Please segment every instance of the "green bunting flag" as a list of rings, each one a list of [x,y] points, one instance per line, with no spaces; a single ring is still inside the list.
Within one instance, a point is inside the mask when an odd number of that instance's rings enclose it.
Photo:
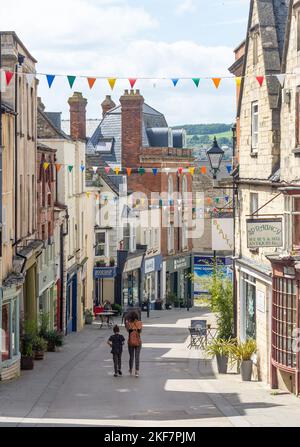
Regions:
[[[68,168],[69,172],[71,173],[73,169],[73,166],[69,165]]]
[[[67,76],[68,81],[71,89],[72,89],[75,81],[76,80],[76,76]]]
[[[197,88],[198,88],[200,82],[200,78],[194,78],[192,79]]]
[[[145,174],[145,169],[141,167],[141,169],[140,167],[138,171],[141,176]]]

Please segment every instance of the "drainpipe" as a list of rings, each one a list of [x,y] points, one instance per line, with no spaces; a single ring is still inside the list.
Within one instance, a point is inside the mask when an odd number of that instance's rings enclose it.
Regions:
[[[14,240],[16,253],[17,255],[18,248],[17,250],[18,236],[18,134],[17,136],[18,130],[18,65],[16,65],[15,72],[15,114],[16,112],[15,119],[15,173],[15,181],[14,179],[15,187],[15,229]]]

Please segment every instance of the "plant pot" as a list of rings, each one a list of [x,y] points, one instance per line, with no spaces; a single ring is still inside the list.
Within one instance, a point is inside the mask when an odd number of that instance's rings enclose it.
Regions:
[[[252,375],[252,370],[253,364],[252,360],[245,360],[241,362],[241,368],[240,366],[242,380],[245,381],[251,381]]]
[[[33,370],[34,366],[34,361],[33,357],[29,357],[21,356],[21,370]]]
[[[50,352],[55,352],[56,350],[56,346],[54,342],[48,341],[47,351]]]
[[[228,356],[218,355],[216,355],[218,370],[219,374],[227,374],[228,362]]]
[[[93,322],[93,317],[91,316],[89,317],[85,317],[85,324],[87,325],[91,325]]]
[[[35,351],[34,354],[34,360],[38,360],[39,361],[44,359],[44,351]]]

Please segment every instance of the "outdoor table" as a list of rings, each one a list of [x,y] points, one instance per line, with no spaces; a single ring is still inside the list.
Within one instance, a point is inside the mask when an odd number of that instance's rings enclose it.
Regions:
[[[115,315],[116,311],[103,311],[105,312],[95,313],[96,317],[100,316],[101,317],[107,317],[107,327],[111,327],[113,324],[113,318],[111,318]],[[100,329],[103,327],[104,323],[103,319],[101,322]]]

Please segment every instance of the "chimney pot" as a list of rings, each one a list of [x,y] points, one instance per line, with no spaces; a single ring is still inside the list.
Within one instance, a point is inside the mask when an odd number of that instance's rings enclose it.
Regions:
[[[101,105],[102,107],[102,111],[103,119],[107,112],[108,112],[112,109],[116,107],[116,105],[113,100],[112,100],[110,95],[106,95],[106,97],[104,101],[103,101]]]
[[[70,134],[72,139],[76,141],[77,140],[86,140],[86,112],[87,100],[83,96],[81,92],[74,92],[73,96],[69,98],[68,103],[70,107]]]

